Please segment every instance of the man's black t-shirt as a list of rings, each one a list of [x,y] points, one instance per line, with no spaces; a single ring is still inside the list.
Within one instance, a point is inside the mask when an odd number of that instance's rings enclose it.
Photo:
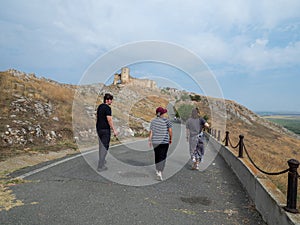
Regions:
[[[103,103],[99,105],[97,111],[97,117],[96,128],[98,132],[101,129],[110,129],[109,122],[108,124],[107,116],[112,116],[111,109],[107,104]]]

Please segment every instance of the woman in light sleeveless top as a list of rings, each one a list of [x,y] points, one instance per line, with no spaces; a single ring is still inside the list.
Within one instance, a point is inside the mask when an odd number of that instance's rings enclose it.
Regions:
[[[189,143],[189,149],[192,162],[192,169],[197,170],[199,170],[199,164],[202,160],[204,153],[204,143],[203,145],[204,138],[203,133],[202,131],[204,127],[209,127],[209,125],[203,118],[199,116],[199,112],[196,108],[192,110],[192,112],[191,117],[187,120],[186,125],[186,136],[187,140]]]

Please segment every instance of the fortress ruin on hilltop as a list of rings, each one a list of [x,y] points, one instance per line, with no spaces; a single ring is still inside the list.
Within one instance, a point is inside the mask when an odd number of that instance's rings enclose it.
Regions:
[[[157,87],[156,82],[151,80],[145,79],[140,79],[134,78],[130,76],[130,71],[128,67],[125,67],[121,69],[121,73],[120,74],[118,73],[115,74],[114,77],[113,85],[128,85],[139,86],[145,88],[149,88],[156,89]]]

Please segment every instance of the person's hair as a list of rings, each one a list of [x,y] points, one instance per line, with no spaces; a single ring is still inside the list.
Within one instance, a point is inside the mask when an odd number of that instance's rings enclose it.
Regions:
[[[197,108],[193,108],[195,109],[192,109],[191,117],[195,119],[199,118],[199,109]]]
[[[108,93],[107,92],[104,96],[103,101],[105,104],[106,100],[113,100],[113,95],[112,95]]]

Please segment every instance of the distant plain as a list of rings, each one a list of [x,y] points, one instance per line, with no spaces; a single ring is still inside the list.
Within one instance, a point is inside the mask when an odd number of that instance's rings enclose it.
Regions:
[[[271,115],[263,115],[264,118],[267,119],[272,122],[280,125],[297,134],[300,135],[300,114],[273,114]]]

